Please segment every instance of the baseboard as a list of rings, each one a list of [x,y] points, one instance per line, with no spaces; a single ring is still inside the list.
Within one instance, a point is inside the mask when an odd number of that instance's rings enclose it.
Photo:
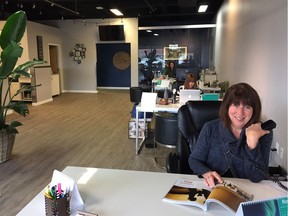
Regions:
[[[97,87],[97,89],[101,89],[114,90],[129,90],[130,87]]]
[[[45,103],[52,102],[53,100],[53,98],[49,98],[51,99],[42,100],[44,101],[36,102],[37,103],[32,102],[32,106],[37,106],[41,105]]]
[[[98,93],[98,91],[96,90],[91,91],[81,90],[63,90],[62,93]]]

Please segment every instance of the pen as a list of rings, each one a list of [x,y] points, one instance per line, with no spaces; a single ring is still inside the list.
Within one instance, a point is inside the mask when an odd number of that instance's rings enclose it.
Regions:
[[[58,196],[61,197],[62,197],[61,183],[58,183],[57,187],[58,185]]]

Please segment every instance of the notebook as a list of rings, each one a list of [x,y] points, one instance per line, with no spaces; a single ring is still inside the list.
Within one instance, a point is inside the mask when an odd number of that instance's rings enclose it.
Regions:
[[[170,80],[161,80],[161,83],[159,87],[164,88],[169,88],[170,86]]]
[[[158,83],[155,87],[155,90],[159,90],[167,88],[168,89],[172,88],[171,87],[171,85],[170,80],[161,80],[160,79],[161,83],[159,86]]]
[[[188,101],[191,100],[200,100],[200,95],[201,91],[198,89],[182,89],[184,90],[180,90],[179,102],[180,104],[184,104]]]

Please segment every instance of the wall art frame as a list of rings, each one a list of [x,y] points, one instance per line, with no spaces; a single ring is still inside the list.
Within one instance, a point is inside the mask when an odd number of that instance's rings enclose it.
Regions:
[[[184,47],[164,47],[164,60],[187,60],[187,46],[182,46]]]

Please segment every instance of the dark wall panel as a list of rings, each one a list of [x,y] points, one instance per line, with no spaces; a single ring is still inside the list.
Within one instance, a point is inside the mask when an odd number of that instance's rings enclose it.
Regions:
[[[102,87],[130,87],[131,83],[131,68],[130,64],[127,68],[123,69],[119,69],[119,66],[116,65],[115,58],[117,55],[117,60],[121,68],[121,62],[123,61],[127,62],[127,53],[129,56],[129,62],[131,64],[130,55],[130,43],[112,43],[110,44],[96,44],[97,54],[97,86]],[[123,53],[125,54],[122,60]],[[114,57],[114,62],[113,60]]]

